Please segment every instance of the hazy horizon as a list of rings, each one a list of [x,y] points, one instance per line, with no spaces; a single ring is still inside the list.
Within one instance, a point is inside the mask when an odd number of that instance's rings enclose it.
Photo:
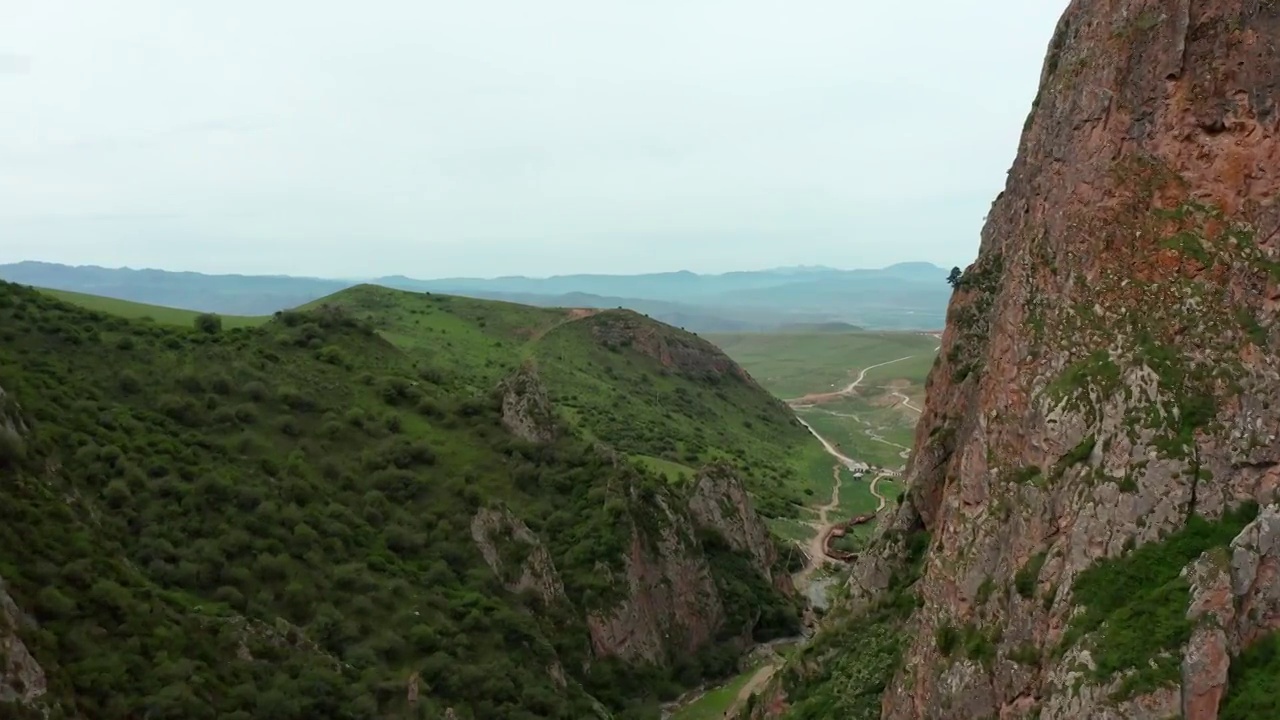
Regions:
[[[394,272],[377,275],[308,275],[293,273],[268,273],[206,272],[183,267],[104,265],[88,263],[62,263],[32,259],[0,262],[0,266],[27,263],[42,263],[72,267],[83,267],[110,270],[141,271],[154,271],[172,273],[194,273],[208,275],[236,275],[266,277],[287,277],[309,279],[361,282],[401,276],[416,280],[446,280],[455,279],[496,280],[516,277],[537,280],[580,275],[602,275],[624,277],[643,275],[666,275],[688,273],[704,276],[718,276],[742,273],[817,270],[841,272],[886,270],[897,265],[928,264],[945,271],[944,266],[925,260],[908,260],[875,267],[837,267],[822,265],[780,266],[765,266],[754,268],[736,268],[713,272],[697,272],[680,268],[631,273],[625,272],[587,273],[557,272],[549,274],[463,275],[435,276],[421,276]]]
[[[1003,184],[1036,89],[1045,49],[1066,0],[969,3],[923,0],[908,7],[815,0],[800,4],[750,0],[611,6],[577,0],[554,0],[534,6],[503,0],[456,4],[386,0],[358,5],[290,0],[265,5],[238,0],[203,6],[146,0],[113,3],[16,1],[0,31],[0,90],[8,100],[0,131],[0,263],[33,260],[78,265],[161,267],[203,272],[331,277],[478,277],[648,273],[682,269],[702,273],[797,265],[874,268],[923,259],[941,266],[966,265],[976,253],[981,220]]]

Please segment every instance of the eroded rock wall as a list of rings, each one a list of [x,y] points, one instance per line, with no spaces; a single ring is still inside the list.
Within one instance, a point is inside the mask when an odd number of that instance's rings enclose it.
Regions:
[[[778,566],[778,548],[763,517],[758,514],[743,482],[732,468],[722,464],[709,466],[698,473],[689,502],[690,512],[695,523],[719,533],[732,548],[750,556],[756,569],[776,588],[788,595],[794,594],[795,589],[790,575]]]
[[[6,591],[4,580],[0,577],[0,717],[4,714],[4,704],[16,704],[20,706],[29,706],[39,701],[47,691],[47,681],[43,669],[31,654],[19,635],[20,626],[31,622]]]
[[[951,305],[940,358],[928,382],[928,402],[916,435],[909,498],[890,526],[927,528],[932,538],[902,669],[884,697],[887,718],[1010,717],[1167,717],[1214,704],[1223,644],[1229,657],[1241,643],[1198,632],[1187,657],[1187,699],[1177,684],[1118,696],[1121,679],[1098,681],[1087,643],[1058,651],[1076,608],[1072,584],[1086,568],[1177,531],[1194,515],[1212,519],[1243,502],[1271,503],[1280,481],[1280,359],[1275,317],[1280,298],[1280,113],[1280,4],[1260,0],[1074,0],[1056,28],[1043,69],[1041,86],[1006,187],[990,210],[977,262],[966,270]],[[948,628],[969,628],[991,652],[980,661],[943,652],[937,639]],[[885,556],[869,553],[855,569],[855,597],[873,595],[888,575]],[[1200,574],[1202,588],[1226,587]]]

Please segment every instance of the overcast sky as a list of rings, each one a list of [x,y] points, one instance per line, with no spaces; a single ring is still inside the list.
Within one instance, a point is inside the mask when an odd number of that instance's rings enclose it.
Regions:
[[[1045,49],[1066,0],[654,0],[111,0],[0,0],[0,262],[34,259],[74,264],[353,277],[400,273],[419,277],[677,270],[709,272],[804,264],[873,268],[908,259],[963,265],[975,256],[981,219],[1004,182],[1036,85]]]

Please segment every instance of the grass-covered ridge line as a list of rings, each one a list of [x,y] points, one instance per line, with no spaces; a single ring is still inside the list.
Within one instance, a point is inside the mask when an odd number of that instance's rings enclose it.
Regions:
[[[372,324],[382,336],[412,356],[441,370],[445,382],[464,392],[482,392],[529,358],[535,359],[556,409],[582,437],[598,440],[677,481],[686,476],[678,467],[696,468],[711,462],[726,461],[741,469],[762,513],[773,518],[796,518],[814,490],[810,477],[797,470],[798,460],[818,445],[795,421],[789,409],[770,396],[715,346],[699,337],[626,310],[551,309],[442,295],[411,293],[361,285],[312,304],[340,307]]]
[[[724,674],[735,662],[732,653],[671,657],[669,667],[642,668],[592,658],[584,615],[615,603],[632,529],[654,521],[656,504],[680,507],[682,486],[600,449],[566,417],[555,441],[535,446],[504,429],[495,382],[531,354],[551,365],[533,344],[551,337],[520,337],[530,319],[554,333],[558,317],[512,307],[509,313],[469,316],[476,306],[434,310],[397,325],[339,302],[282,315],[259,327],[207,331],[102,315],[17,286],[0,283],[0,386],[5,392],[5,414],[30,428],[0,445],[0,574],[10,595],[38,623],[18,630],[49,676],[49,699],[71,716],[181,718],[439,717],[452,706],[461,718],[595,717],[598,699],[627,717],[706,673]],[[470,520],[480,508],[507,508],[543,542],[565,586],[564,601],[511,591],[489,570],[471,536]],[[743,558],[708,537],[712,568],[735,630],[786,612],[771,591],[743,569]],[[668,381],[714,411],[765,415],[773,402],[747,382],[724,386],[725,398],[680,374]],[[729,454],[751,437],[744,432],[707,429],[697,459]],[[632,381],[651,369],[642,355],[614,369]],[[581,413],[615,399],[581,392]],[[530,550],[502,545],[501,556],[518,562]],[[436,332],[410,332],[419,318]]]
[[[202,313],[196,311],[139,303],[100,296],[68,291],[40,288],[41,292],[57,299],[91,310],[121,317],[177,326],[190,327]],[[252,327],[264,324],[271,317],[263,316],[243,316],[221,315],[220,318],[224,328]]]

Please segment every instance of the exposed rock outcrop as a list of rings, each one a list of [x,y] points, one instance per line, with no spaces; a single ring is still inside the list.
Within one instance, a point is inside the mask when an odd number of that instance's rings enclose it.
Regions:
[[[529,442],[546,443],[554,441],[557,436],[557,423],[553,407],[546,390],[539,378],[536,366],[531,359],[500,384],[498,390],[502,398],[502,423],[509,432]]]
[[[43,669],[29,651],[20,636],[20,630],[25,626],[33,626],[34,622],[19,607],[7,591],[4,579],[0,576],[0,703],[27,705],[38,702],[47,692],[47,681]],[[25,436],[28,430],[17,405],[4,389],[0,386],[0,469],[12,462],[20,460],[24,453]]]
[[[978,260],[964,272],[953,299],[907,476],[910,492],[888,529],[926,529],[932,538],[899,672],[883,698],[883,718],[1117,718],[1216,717],[1231,657],[1274,624],[1278,580],[1266,557],[1273,514],[1265,514],[1235,541],[1230,557],[1209,554],[1186,570],[1188,612],[1196,624],[1189,643],[1148,658],[1160,666],[1181,663],[1182,675],[1126,684],[1137,667],[1101,677],[1093,643],[1067,634],[1081,609],[1075,587],[1085,570],[1182,529],[1194,515],[1212,520],[1244,502],[1274,502],[1280,482],[1280,342],[1275,315],[1280,306],[1280,44],[1280,4],[1250,0],[1073,0],[1056,28],[1017,157],[983,230]],[[854,600],[869,601],[889,583],[896,556],[888,533],[854,567]],[[947,651],[939,640],[959,628],[974,638],[976,659]],[[1245,604],[1254,620],[1238,625]]]
[[[28,429],[21,415],[20,409],[12,397],[7,394],[3,387],[0,387],[0,468],[18,461],[25,456],[25,439]]]
[[[653,499],[655,517],[648,518],[643,525],[633,521],[632,538],[625,564],[622,601],[608,611],[589,615],[588,622],[593,648],[597,656],[614,656],[627,660],[665,664],[671,651],[687,654],[696,653],[709,643],[724,621],[724,609],[710,568],[683,514],[675,512],[661,495]]]
[[[700,472],[687,508],[681,507],[674,496],[641,487],[639,479],[634,477],[621,492],[627,495],[630,540],[620,573],[614,577],[614,597],[606,602],[607,609],[589,611],[586,620],[594,656],[665,665],[675,658],[691,656],[738,632],[737,628],[726,629],[724,600],[697,530],[714,531],[736,552],[749,559],[749,565],[785,596],[795,594],[788,573],[777,568],[777,549],[762,518],[756,514],[743,484],[729,466],[713,466]],[[471,536],[489,566],[510,592],[531,591],[546,605],[569,601],[552,556],[534,532],[508,509],[480,509],[471,520]],[[750,641],[750,626],[742,636],[728,640],[745,647]],[[554,679],[564,676],[558,664],[550,670]]]
[[[1228,688],[1228,676],[1232,658],[1264,635],[1280,629],[1280,507],[1273,506],[1268,508],[1235,539],[1229,551],[1207,552],[1185,571],[1191,585],[1191,601],[1188,617],[1196,626],[1183,656],[1182,668],[1181,713],[1186,720],[1216,720],[1219,705]]]
[[[655,494],[645,501],[645,517],[633,516],[631,544],[624,571],[625,597],[608,612],[592,614],[588,619],[594,650],[600,656],[616,656],[632,661],[665,662],[674,656],[690,655],[708,648],[713,642],[746,648],[751,642],[753,620],[745,617],[746,627],[729,624],[722,590],[711,568],[701,532],[714,533],[730,550],[746,559],[746,567],[783,596],[791,597],[796,593],[789,574],[780,566],[777,548],[762,517],[757,514],[745,486],[732,467],[717,464],[699,471],[686,508],[674,507],[670,496]],[[645,492],[634,485],[629,490],[635,503]]]
[[[746,553],[753,559],[755,566],[768,581],[785,594],[792,595],[795,591],[790,574],[784,571],[775,571],[779,559],[777,546],[763,518],[756,513],[752,500],[742,481],[730,466],[722,464],[707,466],[697,476],[689,503],[691,515],[697,524],[719,533],[733,549]]]
[[[564,587],[551,555],[527,525],[509,511],[482,508],[471,519],[471,535],[488,565],[512,592],[533,591],[544,604],[550,605],[564,599]]]
[[[30,705],[39,701],[47,693],[47,682],[43,668],[39,665],[19,636],[20,626],[33,623],[20,609],[7,592],[3,578],[0,578],[0,703],[15,703],[21,705]]]
[[[597,341],[609,349],[630,348],[659,362],[663,367],[690,379],[713,382],[730,377],[755,385],[755,381],[737,364],[711,343],[693,334],[677,330],[645,318],[631,311],[613,311],[597,315],[587,320]]]

